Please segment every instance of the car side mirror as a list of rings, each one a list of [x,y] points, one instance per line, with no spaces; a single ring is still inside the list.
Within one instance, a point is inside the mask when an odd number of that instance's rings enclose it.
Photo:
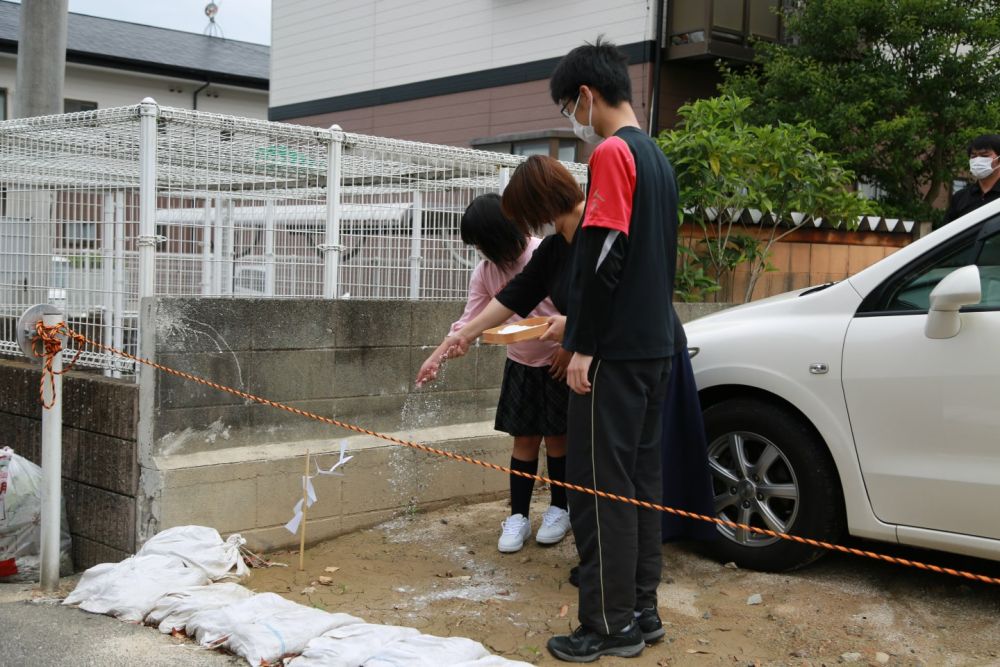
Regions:
[[[947,339],[956,336],[961,329],[960,308],[980,303],[982,296],[979,268],[973,264],[955,270],[943,278],[930,294],[930,307],[925,327],[925,335],[932,339]]]

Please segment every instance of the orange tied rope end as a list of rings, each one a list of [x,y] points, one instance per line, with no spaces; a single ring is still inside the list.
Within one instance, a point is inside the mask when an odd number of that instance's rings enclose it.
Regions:
[[[61,352],[63,348],[60,334],[66,333],[63,323],[47,327],[40,319],[35,326],[37,337],[32,340],[32,349],[36,356],[43,356],[44,360],[39,389],[39,399],[44,409],[49,409],[53,406],[55,398],[55,384],[54,375],[63,374],[70,370],[78,359],[82,351],[82,347],[77,349],[74,357],[61,371],[57,372],[53,369],[54,357]],[[44,390],[46,379],[50,382],[52,401],[46,402],[44,395]]]

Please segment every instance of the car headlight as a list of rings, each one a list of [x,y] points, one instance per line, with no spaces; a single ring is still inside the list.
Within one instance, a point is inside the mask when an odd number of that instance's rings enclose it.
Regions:
[[[689,358],[694,358],[700,352],[700,348],[698,347],[688,347]]]

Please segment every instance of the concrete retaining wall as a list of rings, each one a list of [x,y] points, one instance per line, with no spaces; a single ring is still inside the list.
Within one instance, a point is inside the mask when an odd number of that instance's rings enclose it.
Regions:
[[[137,437],[138,387],[131,380],[110,380],[94,374],[72,371],[64,377],[63,428],[63,490],[73,542],[73,559],[78,569],[99,562],[116,561],[134,552],[136,545],[135,507],[139,476]],[[22,455],[40,465],[41,409],[39,401],[40,372],[37,366],[26,361],[1,359],[0,364],[0,446],[9,446]]]
[[[344,438],[355,457],[343,476],[316,479],[319,502],[310,512],[310,540],[319,540],[379,522],[393,515],[455,501],[503,495],[508,485],[505,475],[414,451],[264,406],[165,374],[143,368],[138,384],[74,371],[66,379],[64,452],[65,487],[77,568],[123,557],[162,528],[189,523],[209,524],[224,533],[242,532],[258,550],[285,546],[296,540],[283,528],[299,495],[304,451],[320,455],[322,466],[331,466]],[[462,310],[461,303],[219,299],[155,299],[142,303],[144,320],[156,324],[143,330],[143,348],[162,364],[308,411],[493,462],[509,461],[510,438],[491,429],[506,351],[502,347],[478,346],[465,358],[446,365],[438,383],[417,391],[411,385],[419,366]],[[24,361],[0,361],[0,433],[9,434],[5,442],[38,461],[40,409],[37,403],[38,371]],[[715,304],[677,304],[684,322],[723,308]]]

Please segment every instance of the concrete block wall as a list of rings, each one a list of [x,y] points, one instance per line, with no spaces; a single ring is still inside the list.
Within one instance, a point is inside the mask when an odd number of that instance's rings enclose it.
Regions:
[[[63,427],[63,491],[73,543],[73,560],[78,570],[99,562],[117,561],[134,552],[136,545],[136,497],[139,485],[139,471],[136,436],[138,388],[133,381],[108,379],[89,372],[70,371],[64,378]],[[39,401],[40,369],[26,360],[0,359],[0,446],[7,446],[39,465],[41,458],[41,407]]]
[[[412,384],[420,365],[462,311],[461,303],[211,299],[160,299],[153,302],[149,321],[155,322],[155,357],[159,363],[300,409],[379,430],[396,431],[493,419],[506,350],[497,346],[478,346],[466,357],[446,365],[439,382],[417,391]],[[155,374],[152,455],[173,455],[229,447],[347,435],[329,426],[168,375]]]
[[[462,303],[189,299],[160,299],[144,304],[148,321],[157,323],[150,343],[159,362],[296,408],[494,462],[509,460],[509,438],[491,429],[505,357],[504,348],[478,345],[464,358],[447,364],[438,382],[418,390],[412,384],[420,365],[461,313]],[[497,495],[507,487],[505,476],[439,459],[237,397],[160,373],[146,375],[149,422],[141,441],[142,496],[138,508],[140,541],[164,527],[194,522],[207,523],[224,532],[241,532],[260,550],[292,544],[296,538],[282,528],[300,494],[304,450],[320,455],[328,468],[345,437],[356,457],[343,478],[318,478],[316,482],[321,501],[310,517],[309,539],[321,539],[378,522],[390,516],[456,498]]]
[[[209,524],[224,533],[243,532],[257,549],[270,549],[292,544],[295,538],[282,528],[299,496],[304,451],[322,455],[321,465],[331,466],[344,438],[355,457],[344,477],[321,477],[315,483],[321,501],[310,514],[310,540],[319,540],[379,522],[398,513],[468,499],[502,496],[508,484],[503,474],[438,458],[309,420],[158,372],[143,370],[139,379],[109,380],[93,372],[72,371],[65,377],[64,485],[77,569],[123,558],[159,529],[189,523]],[[447,363],[438,382],[417,391],[411,383],[420,365],[462,311],[461,303],[214,299],[155,299],[142,303],[145,321],[156,323],[144,331],[144,348],[163,364],[305,410],[496,463],[509,461],[510,438],[491,429],[505,356],[503,347],[478,346],[466,358]],[[0,446],[9,445],[33,461],[40,461],[39,369],[25,360],[0,360]],[[716,304],[676,304],[683,322],[723,308]]]

